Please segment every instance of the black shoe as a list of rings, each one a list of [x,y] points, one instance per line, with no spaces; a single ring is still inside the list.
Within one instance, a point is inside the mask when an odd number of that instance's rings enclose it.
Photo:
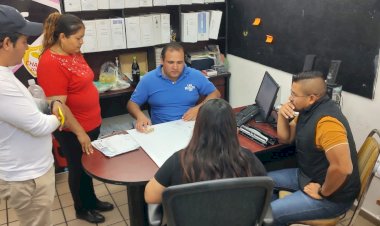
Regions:
[[[98,211],[109,211],[114,209],[114,208],[113,204],[112,204],[108,202],[103,202],[98,200],[95,205],[95,208],[94,209]]]
[[[76,216],[79,220],[80,219],[87,221],[91,223],[103,223],[105,221],[105,217],[99,213],[95,210],[87,210],[89,211],[78,212],[77,211]]]

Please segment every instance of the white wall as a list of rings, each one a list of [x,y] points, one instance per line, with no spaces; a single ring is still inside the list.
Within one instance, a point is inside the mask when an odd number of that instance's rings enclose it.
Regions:
[[[281,103],[286,102],[290,94],[291,78],[291,74],[231,55],[228,55],[229,69],[231,73],[230,84],[230,102],[233,107],[241,106],[253,103],[261,81],[265,71],[268,71],[279,84],[281,86],[276,103]],[[346,92],[342,93],[343,101],[342,110],[349,122],[355,139],[357,148],[362,144],[371,129],[376,128],[380,129],[380,118],[378,114],[380,114],[380,91],[375,94],[374,100],[372,100]],[[362,209],[380,220],[380,206],[376,205],[376,200],[380,198],[380,179],[375,177],[369,190]],[[374,87],[379,88],[380,84],[379,79]]]

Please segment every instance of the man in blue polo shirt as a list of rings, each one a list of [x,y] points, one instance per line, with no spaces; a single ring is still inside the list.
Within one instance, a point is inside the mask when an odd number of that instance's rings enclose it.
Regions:
[[[140,81],[127,105],[128,112],[137,120],[136,125],[136,129],[143,133],[149,125],[171,121],[179,119],[190,120],[194,120],[197,115],[199,107],[207,100],[220,97],[220,93],[212,83],[199,71],[186,66],[184,60],[184,49],[179,43],[170,43],[163,48],[161,55],[162,65],[146,74]],[[151,122],[141,110],[140,106],[147,102],[150,106],[151,110]],[[197,105],[196,104],[200,96],[206,96],[205,100],[201,103]]]

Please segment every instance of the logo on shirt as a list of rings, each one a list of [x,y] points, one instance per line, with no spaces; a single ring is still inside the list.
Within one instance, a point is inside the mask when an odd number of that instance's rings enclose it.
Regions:
[[[191,84],[187,84],[187,87],[186,85],[185,90],[189,91],[190,92],[194,90],[195,88],[196,87]]]

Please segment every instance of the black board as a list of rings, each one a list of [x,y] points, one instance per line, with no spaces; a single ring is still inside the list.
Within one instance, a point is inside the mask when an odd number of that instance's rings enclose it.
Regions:
[[[327,74],[331,60],[342,60],[336,83],[343,85],[343,90],[369,98],[373,98],[373,93],[380,43],[380,0],[248,0],[229,0],[228,9],[229,16],[228,25],[228,53],[294,74],[302,71],[305,56],[312,53],[317,56],[314,68]],[[272,44],[265,43],[266,35],[272,35],[274,39]],[[252,25],[254,18],[261,18],[261,23],[258,27]]]

